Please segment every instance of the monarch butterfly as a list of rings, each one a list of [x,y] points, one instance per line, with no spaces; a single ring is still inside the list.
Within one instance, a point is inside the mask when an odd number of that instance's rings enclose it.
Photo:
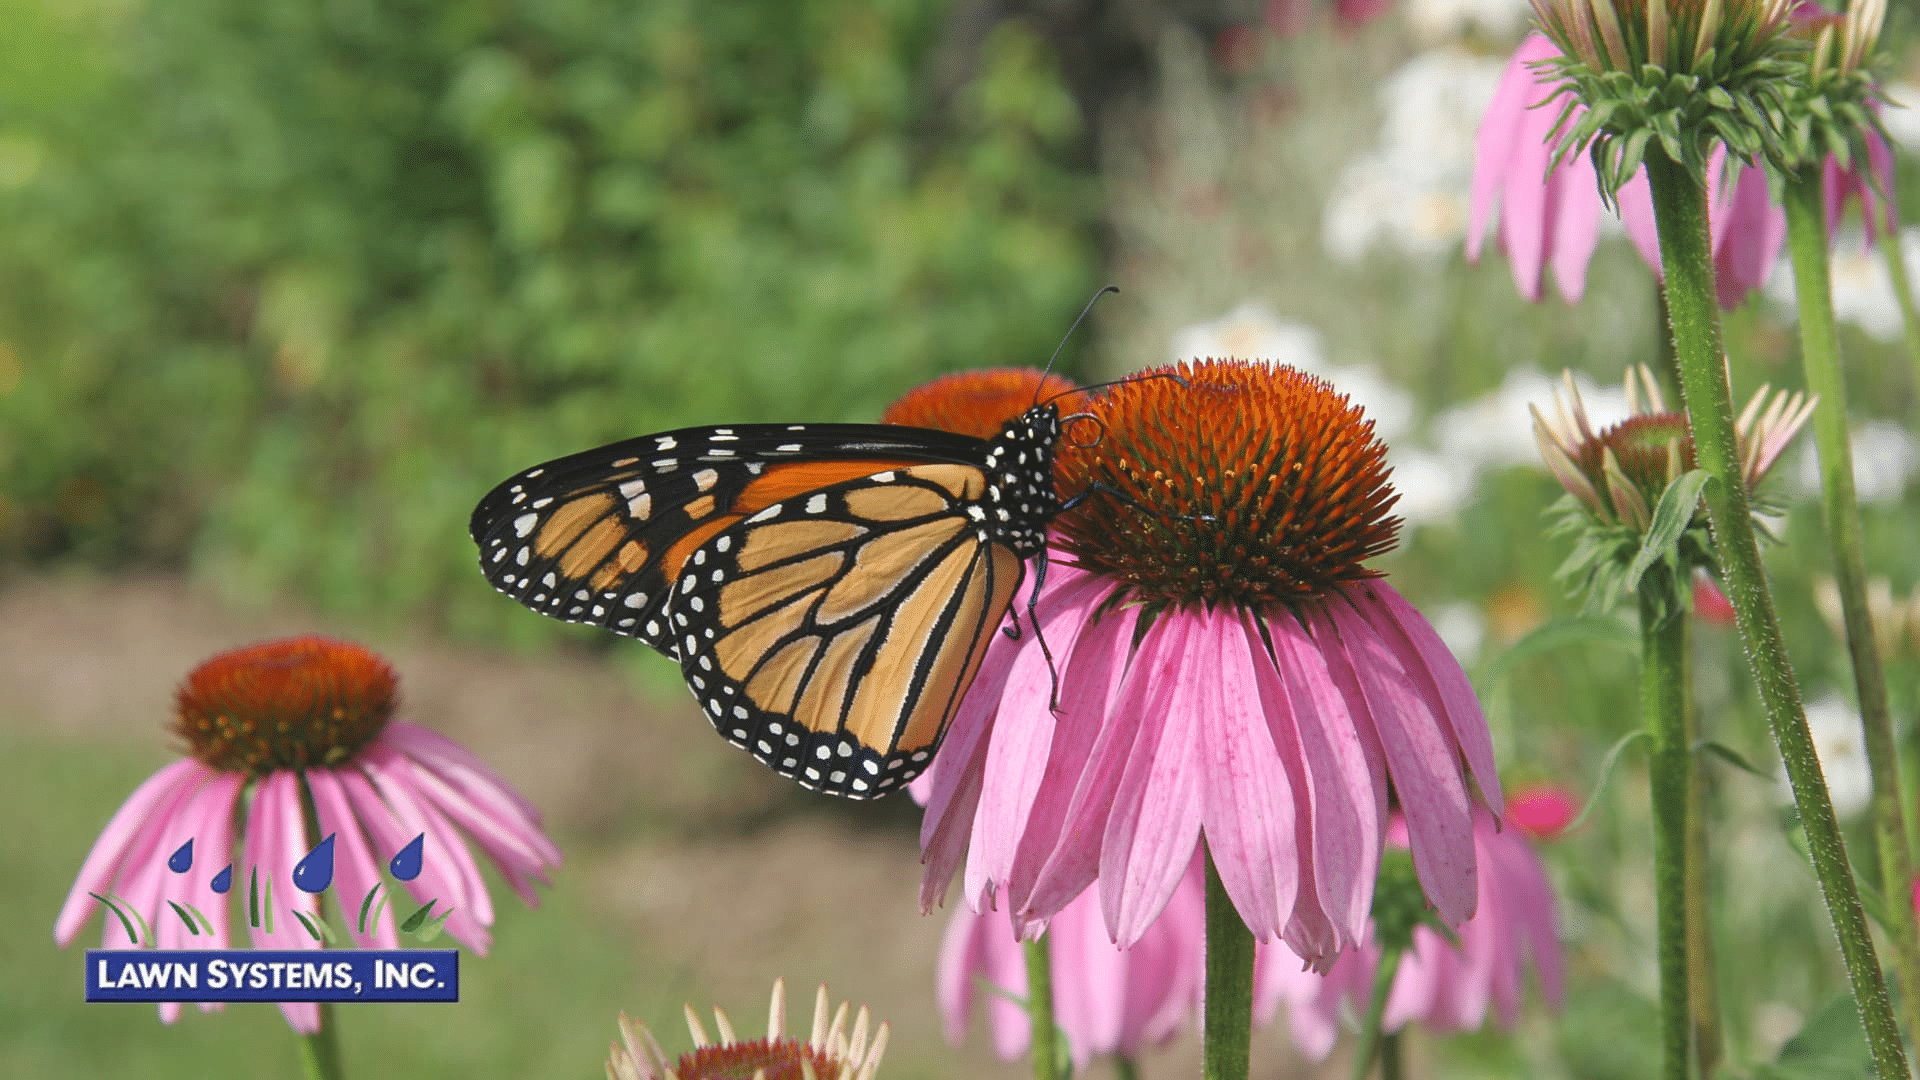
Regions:
[[[484,573],[497,589],[539,613],[637,638],[678,662],[693,694],[717,732],[776,772],[811,789],[860,800],[885,795],[925,770],[1024,577],[1024,559],[1044,553],[1046,527],[1066,506],[1054,491],[1053,458],[1062,423],[1055,403],[1035,403],[989,440],[916,427],[848,424],[694,427],[632,438],[535,466],[502,482],[478,504],[469,523]]]

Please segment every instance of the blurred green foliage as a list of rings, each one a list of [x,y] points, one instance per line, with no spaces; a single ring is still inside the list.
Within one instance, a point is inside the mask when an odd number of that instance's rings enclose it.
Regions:
[[[1001,22],[974,53],[938,66],[944,5],[925,0],[630,4],[603,0],[97,0],[69,7],[36,0],[0,3],[0,457],[0,547],[15,560],[66,557],[114,567],[189,562],[241,599],[291,592],[336,610],[436,614],[461,631],[543,638],[559,629],[495,599],[474,572],[464,525],[474,501],[498,479],[535,461],[650,430],[717,421],[869,419],[914,381],[964,365],[1041,361],[1095,281],[1093,180],[1077,172],[1082,123],[1043,43],[1019,22]]]

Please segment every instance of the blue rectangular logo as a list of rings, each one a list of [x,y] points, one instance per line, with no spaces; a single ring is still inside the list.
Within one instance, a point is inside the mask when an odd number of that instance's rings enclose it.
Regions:
[[[86,952],[85,1000],[89,1002],[455,1002],[459,992],[458,949],[248,950],[93,949]]]

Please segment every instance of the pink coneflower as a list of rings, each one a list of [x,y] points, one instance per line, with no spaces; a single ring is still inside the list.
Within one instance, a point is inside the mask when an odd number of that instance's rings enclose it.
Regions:
[[[1571,303],[1583,295],[1588,263],[1596,246],[1602,206],[1591,161],[1586,154],[1570,154],[1549,171],[1555,148],[1548,140],[1559,114],[1558,103],[1543,105],[1556,92],[1555,80],[1531,65],[1560,56],[1557,46],[1537,32],[1529,34],[1512,56],[1481,123],[1477,138],[1467,245],[1468,260],[1477,260],[1494,207],[1500,207],[1499,235],[1517,288],[1528,300],[1540,299],[1545,268],[1551,265],[1560,294]],[[1721,306],[1733,309],[1765,282],[1786,238],[1784,212],[1769,202],[1764,172],[1735,163],[1731,193],[1721,183],[1725,150],[1716,150],[1709,167],[1709,218]],[[1643,168],[1618,194],[1620,216],[1633,243],[1657,276],[1662,273],[1650,191]]]
[[[1282,935],[1297,952],[1322,964],[1363,935],[1392,794],[1407,816],[1419,878],[1443,919],[1459,924],[1476,904],[1471,787],[1496,810],[1501,802],[1485,718],[1459,665],[1424,618],[1363,561],[1392,547],[1397,532],[1383,446],[1362,414],[1324,381],[1288,368],[1241,362],[1208,362],[1160,369],[1178,377],[1129,380],[1088,406],[1105,436],[1091,445],[1063,444],[1058,465],[1063,491],[1106,490],[1060,518],[1037,612],[1053,668],[1032,626],[992,644],[925,785],[923,905],[935,905],[964,858],[966,901],[982,911],[1003,897],[1023,930],[1055,916],[1096,881],[1109,936],[1123,947],[1138,942],[1174,894],[1202,838],[1242,918],[1258,939]]]
[[[619,1021],[621,1041],[612,1045],[605,1072],[609,1080],[869,1080],[876,1075],[888,1041],[889,1027],[884,1021],[871,1031],[869,1011],[862,1006],[848,1029],[849,1004],[843,1003],[834,1011],[824,984],[817,991],[811,1030],[806,1040],[785,1034],[784,980],[774,981],[765,1038],[744,1039],[737,1036],[728,1017],[716,1007],[713,1014],[717,1038],[710,1037],[691,1005],[683,1010],[695,1049],[674,1060],[667,1057],[650,1031],[622,1014]]]
[[[1084,1071],[1094,1055],[1117,1054],[1129,1057],[1172,1036],[1190,1016],[1198,1000],[1204,957],[1205,902],[1202,865],[1195,859],[1162,912],[1132,947],[1122,950],[1112,943],[1094,890],[1084,892],[1051,918],[1047,932],[1055,1021],[1065,1031],[1076,1072]],[[948,1041],[957,1045],[964,1039],[975,999],[983,994],[996,1052],[1004,1061],[1023,1057],[1031,1041],[1029,1014],[1011,999],[981,990],[980,979],[1017,998],[1028,993],[1024,953],[1012,921],[1002,912],[974,913],[963,905],[952,914],[940,955],[937,977],[938,997]]]
[[[1520,829],[1502,830],[1486,810],[1476,809],[1473,837],[1480,867],[1478,912],[1458,929],[1458,947],[1428,926],[1415,928],[1412,947],[1402,958],[1387,1000],[1381,1030],[1391,1032],[1415,1021],[1435,1031],[1472,1031],[1484,1026],[1490,1005],[1499,1027],[1510,1028],[1517,1019],[1527,963],[1531,962],[1544,998],[1557,1009],[1564,992],[1564,964],[1554,897],[1542,863]],[[1326,1056],[1335,1044],[1342,1007],[1364,1014],[1380,955],[1373,943],[1343,954],[1324,977],[1307,974],[1288,976],[1282,969],[1287,957],[1262,954],[1263,973],[1275,989],[1268,995],[1286,1000],[1291,1033],[1301,1049],[1315,1060]],[[1406,843],[1406,832],[1396,818],[1388,839],[1397,846]]]
[[[1039,401],[1057,397],[1063,413],[1071,413],[1082,406],[1082,396],[1071,393],[1078,385],[1066,377],[1023,366],[965,371],[936,378],[912,390],[891,404],[881,417],[884,423],[935,428],[988,440],[999,433],[1003,425]]]
[[[70,945],[99,904],[89,894],[114,895],[152,928],[152,940],[134,942],[118,919],[106,919],[104,947],[225,948],[229,943],[226,894],[232,886],[269,888],[278,912],[249,931],[256,948],[318,948],[322,944],[300,921],[321,918],[319,892],[335,887],[343,907],[357,905],[381,880],[381,864],[405,851],[406,886],[421,903],[437,899],[446,932],[480,954],[488,949],[494,912],[488,890],[462,836],[475,843],[530,906],[538,903],[532,884],[560,861],[558,851],[540,830],[538,813],[471,753],[437,733],[394,718],[398,680],[383,659],[356,644],[306,635],[225,652],[194,669],[177,692],[174,726],[189,755],[154,774],[115,813],[87,856],[53,928],[57,944]],[[391,947],[398,943],[392,908],[382,903],[380,916],[362,932],[354,912],[343,911],[342,929],[362,946]],[[294,1029],[311,1035],[321,1026],[316,1003],[284,1003],[280,1009]],[[192,934],[169,904],[194,905],[208,917],[209,935]],[[295,865],[318,847],[329,853],[296,879]],[[165,1003],[159,1013],[170,1024],[180,1013],[179,1003]]]

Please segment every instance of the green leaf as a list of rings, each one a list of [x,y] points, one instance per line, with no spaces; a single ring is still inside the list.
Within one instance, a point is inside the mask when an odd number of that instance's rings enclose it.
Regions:
[[[367,894],[360,905],[358,921],[358,931],[362,934],[368,933],[369,915],[376,897],[381,891],[383,884],[377,881]]]
[[[1521,662],[1539,655],[1573,645],[1600,645],[1630,650],[1637,648],[1637,638],[1633,630],[1615,617],[1597,615],[1577,615],[1553,619],[1534,629],[1493,659],[1485,668],[1481,681],[1491,688]]]
[[[1629,746],[1638,740],[1651,737],[1650,733],[1643,728],[1630,732],[1622,737],[1611,747],[1603,758],[1595,785],[1587,801],[1579,813],[1562,831],[1567,833],[1582,824],[1595,807],[1619,758]]]
[[[1638,553],[1626,572],[1628,588],[1637,588],[1643,574],[1662,558],[1671,559],[1676,557],[1678,541],[1691,522],[1698,507],[1701,493],[1711,476],[1702,469],[1694,469],[1678,477],[1666,488],[1653,512],[1650,525]]]
[[[1784,1044],[1776,1061],[1757,1070],[1756,1080],[1856,1080],[1874,1075],[1873,1059],[1852,997],[1846,993],[1832,999],[1810,1016],[1800,1030]]]
[[[410,914],[402,923],[400,927],[400,932],[411,934],[418,929],[427,919],[437,900],[430,900]]]
[[[87,895],[107,906],[120,921],[127,936],[133,944],[138,945],[143,939],[142,934],[136,933],[133,923],[129,919],[127,912],[113,899],[90,891]],[[145,926],[143,918],[141,923],[143,930]],[[134,912],[134,917],[138,918],[138,912]]]
[[[201,932],[199,927],[188,913],[179,903],[169,899],[167,903],[193,936],[199,936]]]
[[[1716,740],[1704,739],[1694,743],[1690,749],[1696,754],[1706,751],[1718,757],[1741,770],[1764,780],[1771,781],[1775,779],[1774,775],[1763,771],[1734,749]]]

